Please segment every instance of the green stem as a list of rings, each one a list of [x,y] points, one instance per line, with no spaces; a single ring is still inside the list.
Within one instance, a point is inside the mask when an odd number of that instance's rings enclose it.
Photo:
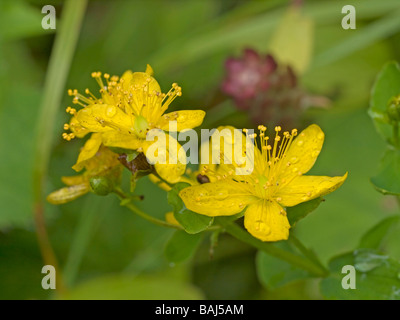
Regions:
[[[312,261],[322,269],[325,270],[326,274],[330,273],[329,272],[323,265],[315,255],[315,254],[303,245],[299,239],[292,234],[291,234],[288,239],[303,255],[311,261]]]
[[[139,216],[154,224],[165,227],[174,228],[174,229],[183,230],[183,228],[179,225],[175,225],[167,222],[163,220],[161,220],[147,214],[140,209],[130,201],[121,201],[121,205],[124,206]],[[121,189],[117,188],[113,192],[122,200],[130,200],[130,197],[124,193]]]
[[[37,124],[36,149],[33,173],[34,207],[34,218],[39,245],[43,258],[46,264],[51,264],[57,269],[58,264],[48,236],[45,224],[43,198],[44,188],[49,161],[56,114],[61,102],[62,94],[79,34],[87,2],[86,0],[67,0],[64,6],[61,23],[60,23],[51,55],[47,74],[45,80],[43,96],[39,111],[38,123]],[[57,289],[62,290],[63,286],[60,275],[58,272],[57,283]]]
[[[318,277],[326,277],[328,273],[325,269],[313,262],[300,256],[279,248],[270,243],[260,241],[252,236],[247,232],[235,223],[222,218],[216,218],[216,222],[225,228],[227,232],[239,240],[251,245],[260,250],[275,257],[285,261],[297,267],[305,270],[314,275]]]
[[[167,185],[172,189],[173,188],[173,184],[170,183],[164,179],[159,175],[155,169],[152,172],[153,175],[158,178],[161,182],[166,184]]]
[[[75,231],[63,271],[65,282],[68,287],[72,287],[79,272],[80,267],[95,230],[99,223],[99,213],[107,212],[109,208],[113,203],[112,201],[106,202],[102,201],[101,197],[88,197],[85,202]]]

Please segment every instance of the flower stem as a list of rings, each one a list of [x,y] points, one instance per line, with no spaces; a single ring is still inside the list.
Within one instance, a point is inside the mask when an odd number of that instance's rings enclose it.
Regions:
[[[35,159],[33,171],[34,209],[34,220],[40,249],[45,263],[52,265],[57,269],[58,263],[49,240],[45,224],[43,198],[44,186],[50,157],[50,153],[55,120],[58,108],[60,104],[71,61],[76,45],[87,2],[86,0],[66,0],[63,10],[62,20],[58,29],[50,59],[44,86],[43,98],[40,106],[37,126],[36,147]],[[58,272],[57,277],[57,289],[61,291],[63,286],[60,274]]]
[[[235,223],[226,219],[220,218],[216,218],[216,222],[226,229],[226,233],[227,232],[239,240],[251,245],[262,251],[275,257],[285,261],[297,267],[305,270],[314,275],[318,277],[325,277],[328,275],[328,271],[324,268],[318,264],[308,259],[306,259],[300,256],[279,248],[270,243],[260,241],[252,236]]]
[[[292,234],[291,234],[288,239],[303,255],[311,261],[312,261],[328,274],[329,272],[323,265],[319,260],[315,254],[303,245],[299,239]]]
[[[139,216],[147,220],[152,223],[160,226],[172,228],[180,230],[183,230],[182,226],[171,224],[163,220],[158,219],[145,213],[145,212],[140,209],[130,201],[121,201],[121,205],[124,206]],[[130,197],[124,193],[121,189],[117,188],[115,188],[114,193],[122,200],[130,200]]]

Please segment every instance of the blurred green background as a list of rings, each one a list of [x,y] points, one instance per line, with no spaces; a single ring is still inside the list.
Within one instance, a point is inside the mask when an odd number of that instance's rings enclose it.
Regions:
[[[114,1],[89,1],[61,103],[57,108],[54,132],[46,133],[52,136],[51,155],[46,186],[47,193],[62,186],[60,176],[74,174],[72,168],[83,140],[67,142],[61,138],[63,124],[69,118],[63,109],[72,103],[66,89],[97,88],[89,73],[98,70],[118,75],[127,70],[144,71],[147,63],[151,65],[163,90],[168,90],[172,82],[178,82],[184,94],[170,106],[178,109],[205,109],[207,114],[203,129],[222,125],[252,127],[245,113],[236,111],[232,101],[216,106],[226,58],[239,55],[246,46],[267,54],[271,48],[271,41],[291,2],[274,0],[268,1],[211,0],[141,1],[118,0]],[[333,105],[327,110],[309,110],[309,115],[324,129],[326,140],[321,154],[311,173],[334,176],[349,172],[349,177],[341,188],[327,197],[317,210],[299,223],[293,231],[308,247],[313,248],[325,264],[333,256],[355,247],[361,235],[379,221],[398,212],[397,199],[377,193],[368,179],[376,173],[385,144],[376,132],[367,114],[371,87],[378,72],[387,60],[400,60],[400,3],[396,0],[366,0],[352,1],[357,11],[357,30],[343,30],[341,9],[348,1],[325,1],[307,0],[302,7],[302,17],[312,22],[312,29],[293,42],[286,44],[285,58],[288,54],[293,61],[310,51],[299,81],[307,91],[329,97]],[[318,281],[302,280],[273,291],[262,285],[256,271],[254,249],[226,235],[221,236],[211,259],[209,234],[205,234],[197,251],[189,260],[177,265],[169,264],[164,255],[164,246],[173,231],[150,224],[120,206],[114,195],[99,197],[91,194],[63,206],[45,205],[45,216],[50,239],[69,289],[65,296],[71,298],[196,299],[319,299]],[[38,115],[46,72],[56,31],[41,29],[42,8],[48,1],[0,0],[0,295],[0,299],[48,299],[56,297],[54,291],[41,289],[43,263],[38,246],[33,223],[33,187],[32,174],[36,149],[34,138],[38,128]],[[172,209],[166,201],[166,194],[145,178],[139,181],[136,193],[146,195],[138,205],[145,211],[159,218]],[[57,24],[63,12],[64,1],[52,1],[57,13]],[[400,259],[400,241],[392,249],[395,258]]]

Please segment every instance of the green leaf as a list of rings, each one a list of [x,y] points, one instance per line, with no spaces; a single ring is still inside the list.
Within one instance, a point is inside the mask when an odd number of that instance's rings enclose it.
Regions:
[[[400,300],[400,264],[389,256],[380,254],[378,251],[370,249],[360,249],[339,256],[331,260],[329,264],[331,275],[321,281],[321,291],[325,298],[329,299],[348,300]],[[356,289],[344,289],[342,286],[342,279],[348,273],[342,273],[342,268],[347,265],[355,266],[355,279]]]
[[[373,121],[378,132],[386,141],[390,142],[392,138],[392,127],[389,123],[385,122],[385,116],[390,99],[400,93],[400,68],[398,62],[393,61],[386,64],[378,75],[372,90],[370,103],[369,114]]]
[[[304,202],[297,205],[293,207],[288,207],[287,210],[287,215],[289,222],[292,227],[301,219],[302,219],[317,208],[323,200],[322,198],[318,198],[310,201]]]
[[[400,195],[400,150],[388,149],[385,154],[381,161],[379,171],[377,175],[371,178],[372,183],[378,191],[384,194]]]
[[[302,269],[296,267],[280,259],[274,257],[259,250],[256,257],[256,269],[258,277],[260,281],[266,288],[271,289],[275,289],[291,282],[302,279],[310,277],[309,273]],[[285,242],[281,242],[276,244],[277,245],[286,247],[282,249],[290,251],[289,245]]]
[[[202,295],[200,291],[192,285],[169,279],[165,277],[157,276],[114,275],[112,276],[106,276],[87,281],[59,296],[58,299],[73,300],[154,300],[193,300],[202,299]]]
[[[178,230],[173,233],[173,234],[169,241],[167,242],[164,253],[168,261],[174,263],[178,263],[190,258],[198,246],[202,238],[202,234],[189,234],[184,231]]]
[[[362,238],[359,245],[359,248],[368,248],[375,249],[379,250],[385,237],[388,233],[390,229],[398,224],[400,219],[400,216],[394,216],[387,218],[382,221],[368,231]]]
[[[174,216],[176,220],[180,223],[187,233],[193,234],[198,233],[208,228],[213,222],[213,218],[203,215],[201,215],[187,209],[184,204],[179,195],[180,190],[190,186],[190,184],[181,182],[176,184],[169,192],[167,198],[168,202],[174,209]]]

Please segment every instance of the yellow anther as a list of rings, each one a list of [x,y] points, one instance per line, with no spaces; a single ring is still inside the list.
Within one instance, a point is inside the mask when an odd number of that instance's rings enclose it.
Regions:
[[[65,123],[67,124],[63,124],[65,125],[63,126],[64,130],[69,130],[70,127],[69,124]]]
[[[276,132],[280,132],[282,130],[280,126],[276,126],[275,129]]]
[[[66,108],[66,112],[72,115],[76,114],[76,109],[72,108],[69,106]]]
[[[259,125],[258,128],[258,130],[262,131],[260,132],[265,132],[267,129],[265,126],[261,125]]]

